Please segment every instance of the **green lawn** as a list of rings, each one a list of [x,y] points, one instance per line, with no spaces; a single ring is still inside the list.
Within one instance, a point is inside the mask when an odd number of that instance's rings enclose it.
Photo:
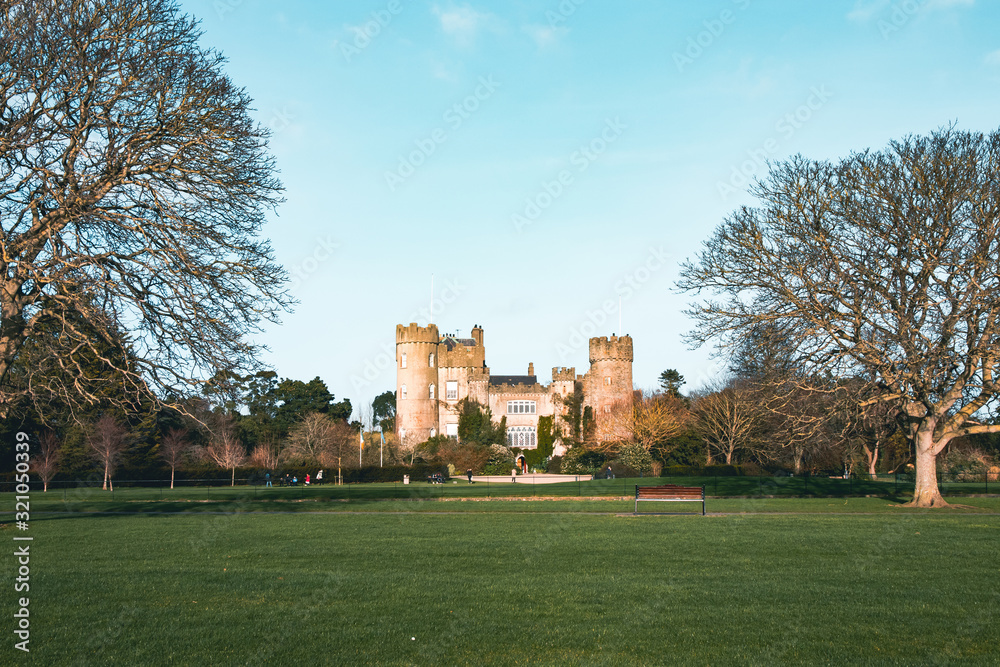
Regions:
[[[556,484],[532,484],[529,477],[517,483],[468,483],[463,479],[454,479],[444,485],[432,485],[425,482],[336,485],[273,487],[238,485],[234,488],[226,486],[180,486],[176,488],[119,486],[113,494],[101,491],[99,487],[70,484],[53,488],[47,496],[60,496],[68,501],[101,499],[158,500],[194,500],[201,501],[249,495],[252,499],[293,500],[332,500],[470,498],[539,497],[633,497],[635,485],[677,484],[687,486],[704,486],[707,496],[714,498],[754,498],[765,497],[788,498],[839,498],[873,496],[910,499],[913,489],[912,482],[897,482],[891,477],[875,481],[845,480],[819,477],[656,477],[564,482]],[[953,496],[1000,492],[1000,482],[985,481],[941,484],[943,494]]]
[[[62,514],[70,504],[32,493],[31,660],[39,664],[443,664],[995,664],[1000,635],[1000,519],[997,498],[974,498],[963,502],[979,509],[907,513],[883,498],[819,499],[733,499],[709,501],[709,511],[752,512],[713,516],[623,516],[622,500],[432,502],[356,500],[349,502],[254,501],[245,495],[211,502],[79,499],[76,508],[91,504],[113,511],[183,511],[171,514],[94,515]],[[8,556],[1,584],[10,592],[14,563]],[[15,532],[8,522],[0,533],[9,543]],[[264,513],[307,508],[321,513]],[[14,655],[9,632],[5,655]],[[12,593],[4,604],[13,612]]]

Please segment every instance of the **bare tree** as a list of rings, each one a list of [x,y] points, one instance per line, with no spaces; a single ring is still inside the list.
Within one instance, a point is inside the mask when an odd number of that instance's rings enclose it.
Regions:
[[[59,441],[54,433],[49,430],[41,434],[39,438],[39,450],[37,455],[31,459],[31,468],[43,480],[43,492],[47,492],[48,485],[57,472],[61,454]]]
[[[722,457],[728,466],[732,464],[735,453],[741,449],[750,449],[755,433],[760,427],[764,413],[756,393],[746,381],[732,380],[726,385],[695,397],[692,409],[695,418],[693,427],[707,445],[709,464],[713,456]]]
[[[220,468],[231,470],[231,486],[235,486],[235,469],[245,463],[247,457],[245,449],[236,434],[232,418],[227,415],[216,416],[213,422],[209,436],[209,443],[203,450],[204,456]]]
[[[668,453],[669,439],[681,432],[691,420],[691,415],[683,399],[673,393],[655,393],[647,395],[639,395],[632,400],[617,402],[598,424],[598,430],[605,428],[612,433],[629,433],[633,442],[640,445],[650,453],[662,455]],[[622,442],[604,441],[600,437],[594,448],[600,451],[612,451],[620,446]]]
[[[95,357],[120,375],[121,401],[132,401],[137,393],[149,399],[192,394],[218,370],[241,374],[255,367],[258,347],[246,339],[290,306],[284,271],[274,262],[270,245],[258,236],[266,214],[280,202],[280,187],[267,146],[268,131],[251,119],[249,97],[223,74],[223,55],[200,46],[197,22],[181,13],[175,0],[20,0],[6,4],[0,15],[0,332],[0,417],[23,395],[41,405],[54,398],[91,407],[109,399],[90,383],[85,362]],[[9,376],[25,343],[49,332],[55,367],[48,372],[25,366],[28,379]]]
[[[716,231],[696,260],[684,264],[678,286],[693,293],[708,291],[713,297],[694,305],[690,313],[699,323],[690,338],[697,344],[716,339],[722,346],[736,346],[763,323],[776,323],[792,340],[797,367],[844,376],[869,377],[877,400],[900,400],[916,455],[916,487],[912,504],[925,507],[945,506],[935,478],[937,455],[957,436],[1000,431],[1000,423],[989,424],[982,414],[996,409],[1000,327],[1000,193],[995,175],[1000,168],[1000,131],[987,135],[949,129],[892,142],[885,150],[859,152],[837,163],[810,161],[800,156],[772,167],[768,176],[752,188],[760,206],[738,209]]]
[[[868,401],[865,396],[857,394],[856,387],[848,385],[844,396],[838,400],[838,408],[843,417],[842,423],[843,435],[850,449],[859,452],[864,461],[867,472],[873,479],[877,479],[877,465],[888,442],[900,429],[900,406],[898,401]]]
[[[815,378],[798,377],[787,375],[783,380],[775,379],[758,383],[750,381],[754,401],[763,409],[760,422],[761,432],[756,441],[755,449],[759,455],[790,463],[795,474],[800,474],[804,472],[806,462],[844,443],[842,429],[837,429],[837,419],[840,415],[836,403],[839,393],[839,387],[819,381]]]
[[[278,467],[279,459],[278,452],[273,444],[267,442],[257,444],[253,449],[248,460],[254,465],[269,470],[273,470]]]
[[[310,412],[291,429],[284,452],[286,457],[311,462],[322,462],[332,446],[335,421],[327,415],[319,412]]]
[[[112,477],[119,461],[127,446],[125,437],[127,433],[112,415],[105,414],[92,425],[88,434],[87,443],[93,456],[103,467],[103,490],[113,489]]]
[[[188,438],[188,432],[184,429],[171,429],[164,437],[160,447],[160,457],[171,467],[171,472],[170,489],[174,488],[175,469],[184,463],[190,452],[191,448],[191,444]]]

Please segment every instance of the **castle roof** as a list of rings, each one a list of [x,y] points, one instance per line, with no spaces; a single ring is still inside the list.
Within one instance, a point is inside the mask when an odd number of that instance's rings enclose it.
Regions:
[[[497,386],[505,384],[510,385],[524,384],[527,385],[533,385],[537,383],[537,376],[533,375],[490,375],[490,386]]]
[[[477,342],[473,339],[461,339],[450,336],[446,336],[442,341],[450,352],[458,343],[466,347],[475,347]]]

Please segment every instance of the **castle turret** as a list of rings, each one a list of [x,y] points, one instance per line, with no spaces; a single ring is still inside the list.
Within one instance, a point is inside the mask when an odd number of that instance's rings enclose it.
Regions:
[[[633,351],[631,336],[618,337],[613,335],[609,337],[590,338],[590,369],[584,379],[585,406],[591,407],[596,421],[600,424],[617,407],[628,404],[632,399],[632,373]],[[602,439],[620,439],[632,435],[606,429],[602,435],[600,428],[597,436]]]
[[[440,390],[438,379],[438,350],[440,338],[437,326],[433,324],[423,328],[412,322],[409,326],[396,325],[396,365],[397,369],[396,418],[396,430],[403,445],[416,445],[439,433],[438,418],[438,402]]]

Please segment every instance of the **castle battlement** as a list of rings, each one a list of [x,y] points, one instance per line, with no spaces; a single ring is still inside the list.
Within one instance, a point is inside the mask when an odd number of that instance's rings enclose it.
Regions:
[[[547,393],[548,389],[539,383],[532,384],[532,385],[520,383],[514,385],[505,383],[504,384],[494,385],[490,385],[490,393],[492,394],[508,396],[509,395],[530,394]]]
[[[620,337],[616,336],[607,337],[591,338],[589,342],[589,358],[591,364],[601,361],[611,360],[633,362],[633,351],[632,340],[630,336],[625,335]]]
[[[573,382],[576,378],[575,367],[554,367],[552,370],[552,382],[565,381]]]
[[[434,323],[426,327],[421,327],[416,323],[411,323],[407,326],[399,324],[396,327],[396,344],[403,343],[420,342],[437,344],[440,339],[438,328]]]

